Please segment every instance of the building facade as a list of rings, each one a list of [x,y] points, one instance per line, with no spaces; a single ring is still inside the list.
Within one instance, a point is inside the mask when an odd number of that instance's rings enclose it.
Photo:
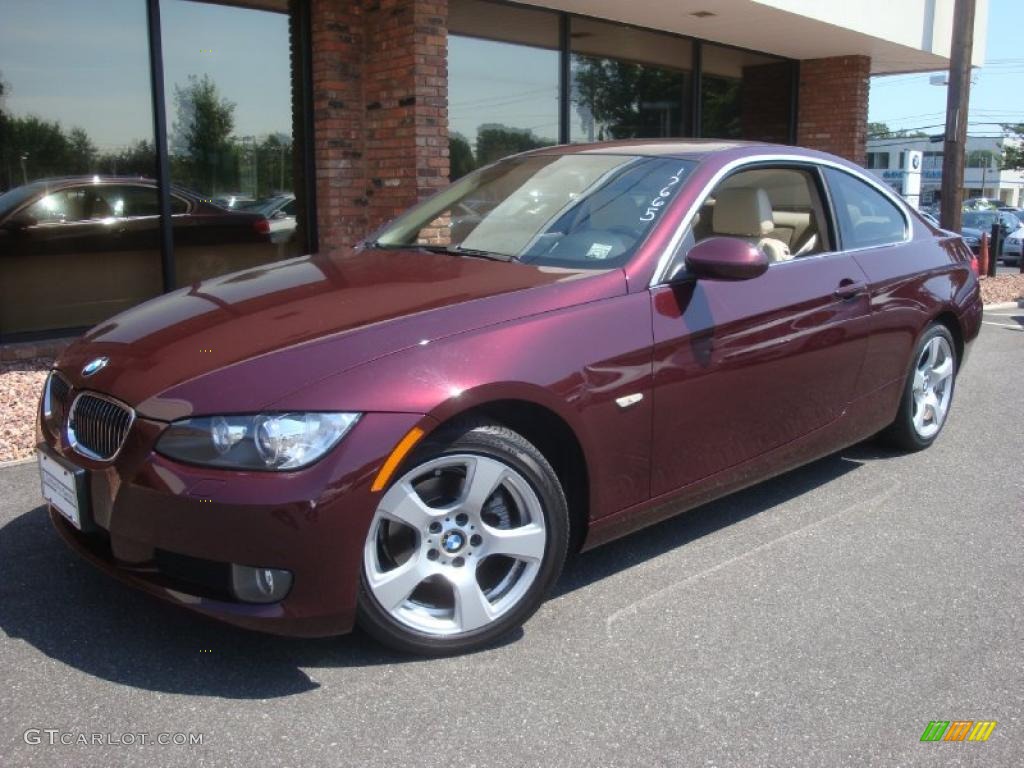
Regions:
[[[909,170],[905,159],[910,152],[921,152],[920,185],[920,205],[926,207],[940,207],[943,153],[942,136],[909,138],[876,138],[867,142],[867,167],[899,193],[903,194]],[[963,199],[982,198],[1014,207],[1024,207],[1024,171],[1002,169],[1002,161],[1006,147],[1010,145],[1019,146],[1021,140],[1011,138],[967,136],[963,191]]]
[[[66,333],[97,323],[147,297],[236,270],[299,254],[349,248],[390,217],[465,173],[516,152],[552,144],[634,138],[706,137],[794,143],[864,161],[869,80],[873,74],[934,70],[948,66],[953,0],[901,3],[873,0],[842,4],[795,0],[555,0],[513,3],[495,0],[247,0],[241,3],[188,0],[104,0],[104,13],[76,0],[9,0],[0,39],[0,341]],[[982,61],[987,4],[981,0],[976,29],[975,60]]]

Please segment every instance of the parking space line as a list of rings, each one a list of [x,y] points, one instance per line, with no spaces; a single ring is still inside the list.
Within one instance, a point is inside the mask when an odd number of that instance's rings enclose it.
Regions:
[[[684,579],[666,586],[610,614],[606,620],[606,636],[612,640],[612,627],[619,619],[636,612],[642,605],[665,595],[672,591],[690,584],[797,536],[819,527],[860,508],[878,505],[893,497],[903,486],[897,481],[889,488],[866,499],[862,499],[830,515],[774,539],[768,541]]]
[[[1017,331],[1024,331],[1024,327],[1017,325],[1013,325],[988,321],[982,321],[982,323],[986,325],[1004,328]]]

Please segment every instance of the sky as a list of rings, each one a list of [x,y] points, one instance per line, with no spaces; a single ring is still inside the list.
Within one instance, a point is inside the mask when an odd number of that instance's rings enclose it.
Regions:
[[[974,70],[971,86],[968,129],[969,135],[996,135],[1000,133],[999,123],[1024,122],[1024,37],[1020,23],[1024,13],[1024,3],[1019,0],[990,0],[989,5],[985,66]],[[944,129],[947,87],[929,84],[930,74],[876,76],[871,83],[868,120],[887,123],[891,128],[920,129],[929,134],[942,133]]]
[[[4,99],[10,112],[17,115],[34,114],[49,120],[57,120],[66,128],[83,127],[101,150],[114,150],[141,139],[152,140],[153,129],[145,3],[137,0],[0,0],[0,76],[10,90]],[[175,0],[160,0],[169,129],[174,118],[173,86],[186,83],[188,75],[211,75],[224,97],[236,103],[235,134],[241,136],[291,131],[288,19],[285,14]]]

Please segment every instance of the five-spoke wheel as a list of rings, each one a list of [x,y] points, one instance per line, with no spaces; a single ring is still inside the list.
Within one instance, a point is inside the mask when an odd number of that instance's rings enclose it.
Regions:
[[[924,331],[914,349],[910,370],[897,415],[892,425],[882,434],[892,445],[905,450],[920,450],[930,445],[937,438],[945,423],[950,407],[954,391],[958,364],[953,337],[944,325],[936,322]]]
[[[913,417],[914,427],[922,438],[929,438],[937,434],[944,422],[949,406],[953,389],[954,355],[949,341],[940,334],[931,337],[920,353],[914,370],[912,389],[914,402]]]
[[[545,591],[561,568],[567,535],[565,500],[556,476],[542,454],[518,434],[502,427],[486,425],[463,431],[442,447],[435,441],[425,447],[381,497],[364,543],[362,612],[371,631],[384,632],[386,641],[405,648],[411,643],[418,652],[442,652],[479,646],[520,622],[539,605]]]

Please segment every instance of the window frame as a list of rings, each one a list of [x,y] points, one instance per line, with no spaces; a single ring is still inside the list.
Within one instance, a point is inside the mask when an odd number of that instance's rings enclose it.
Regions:
[[[839,234],[831,191],[824,173],[823,168],[832,168],[842,171],[867,184],[895,204],[904,220],[904,239],[897,243],[875,245],[854,249],[845,249],[840,238],[834,242],[838,250],[803,258],[798,261],[839,253],[849,253],[905,243],[911,239],[913,231],[910,215],[903,201],[879,181],[873,179],[865,172],[826,158],[815,158],[794,154],[777,153],[739,157],[723,163],[696,195],[693,202],[679,220],[671,237],[659,256],[648,285],[648,289],[673,282],[665,277],[669,267],[694,217],[707,197],[725,177],[738,171],[766,164],[814,167],[824,183],[826,212],[834,238]],[[702,162],[709,162],[715,156],[711,153]],[[795,259],[788,262],[780,263],[795,263]]]
[[[903,219],[903,235],[902,239],[887,242],[847,248],[835,202],[835,196],[827,173],[822,170],[822,176],[829,194],[829,198],[837,237],[840,250],[845,253],[851,253],[898,245],[908,242],[912,237],[913,230],[910,218],[902,201],[891,190],[884,188],[888,185],[874,184],[869,177],[852,173],[849,169],[833,164],[831,169],[841,173],[845,173],[853,179],[866,184],[894,206]]]
[[[704,190],[696,210],[699,212],[707,200],[721,184],[736,176],[754,170],[779,170],[806,174],[821,207],[821,214],[824,218],[824,228],[828,237],[829,249],[784,261],[769,262],[768,268],[779,267],[798,262],[803,263],[809,260],[834,255],[843,251],[838,246],[838,227],[829,192],[821,169],[808,163],[766,162],[736,169],[725,175],[711,187]],[[666,266],[667,274],[672,274],[671,266],[676,262],[679,250],[685,242],[687,233],[692,227],[692,219]],[[673,277],[668,281],[673,282],[679,277]]]

